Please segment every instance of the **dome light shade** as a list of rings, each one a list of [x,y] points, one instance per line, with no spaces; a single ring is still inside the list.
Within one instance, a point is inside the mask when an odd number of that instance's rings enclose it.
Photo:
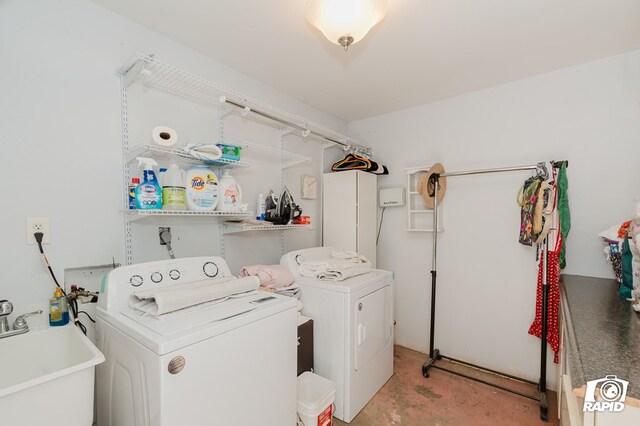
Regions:
[[[370,29],[383,19],[388,9],[388,0],[309,0],[306,9],[307,20],[321,31],[330,42],[343,46],[346,51],[350,45],[359,41],[366,36]]]

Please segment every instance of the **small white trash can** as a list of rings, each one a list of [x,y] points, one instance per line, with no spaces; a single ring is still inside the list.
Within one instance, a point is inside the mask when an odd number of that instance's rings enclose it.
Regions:
[[[310,372],[304,372],[297,378],[297,407],[298,415],[304,426],[333,426],[333,404],[335,399],[336,387],[334,383],[327,379]]]

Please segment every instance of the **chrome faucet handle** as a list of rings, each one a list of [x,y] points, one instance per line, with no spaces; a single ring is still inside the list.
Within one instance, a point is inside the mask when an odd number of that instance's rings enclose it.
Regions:
[[[42,314],[43,312],[42,310],[38,310],[33,312],[27,313],[21,315],[16,318],[13,324],[13,329],[16,330],[20,330],[28,328],[28,325],[26,321],[26,317],[36,315]]]
[[[11,302],[7,300],[0,300],[0,316],[6,316],[12,313],[13,309],[13,306]]]
[[[7,316],[13,312],[13,306],[11,302],[7,300],[0,300],[0,333],[5,333],[10,330],[7,319]]]

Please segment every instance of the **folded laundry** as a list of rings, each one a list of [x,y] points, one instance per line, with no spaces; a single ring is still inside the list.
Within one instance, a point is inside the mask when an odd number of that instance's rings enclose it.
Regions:
[[[303,276],[320,279],[320,280],[336,282],[367,273],[371,271],[372,265],[365,256],[359,255],[356,253],[346,252],[336,252],[332,253],[332,258],[319,261],[302,262],[299,267],[299,273]]]
[[[214,144],[194,143],[196,144],[186,144],[180,149],[185,153],[191,156],[204,161],[214,161],[219,160],[222,156],[222,152],[220,148]]]
[[[254,276],[258,277],[261,287],[276,289],[289,286],[294,282],[294,277],[287,267],[279,265],[253,265],[243,267],[240,271],[239,276],[242,277]]]
[[[159,316],[164,314],[237,294],[256,290],[259,286],[259,278],[251,276],[239,279],[232,277],[227,277],[197,281],[186,284],[181,284],[159,288],[146,290],[131,294],[129,300],[129,306],[135,310],[155,316]]]

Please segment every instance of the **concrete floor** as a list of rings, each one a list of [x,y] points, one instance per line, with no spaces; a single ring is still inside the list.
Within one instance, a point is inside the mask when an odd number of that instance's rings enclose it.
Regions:
[[[414,426],[494,426],[558,425],[556,397],[556,392],[547,392],[550,405],[548,424],[539,419],[539,407],[536,401],[507,392],[437,369],[430,369],[430,378],[423,378],[421,371],[422,365],[428,359],[426,355],[403,347],[395,346],[394,373],[391,378],[349,425],[354,426],[376,426],[391,425]],[[437,364],[471,375],[534,395],[537,393],[535,386],[518,383],[490,374],[480,372],[441,360]],[[347,425],[334,418],[334,424],[338,426]]]

